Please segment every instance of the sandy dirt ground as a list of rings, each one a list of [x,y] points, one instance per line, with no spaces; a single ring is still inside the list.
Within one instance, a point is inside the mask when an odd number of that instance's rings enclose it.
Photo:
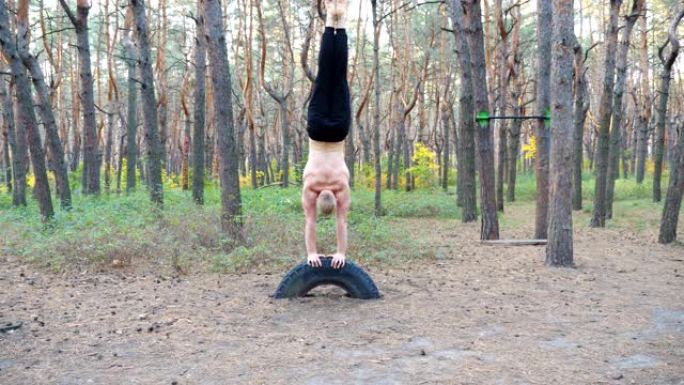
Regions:
[[[448,220],[414,220],[416,226],[433,229],[435,257],[399,267],[367,266],[385,297],[374,302],[349,299],[337,288],[317,288],[313,296],[294,300],[275,300],[270,298],[283,273],[227,275],[193,274],[174,278],[125,271],[56,275],[8,257],[0,257],[0,322],[23,322],[22,328],[0,335],[0,384],[360,384],[684,384],[684,246],[658,246],[651,235],[623,230],[577,230],[576,235],[576,269],[544,268],[544,247],[484,247],[477,242],[479,226]],[[529,227],[506,232],[507,237],[524,237]]]

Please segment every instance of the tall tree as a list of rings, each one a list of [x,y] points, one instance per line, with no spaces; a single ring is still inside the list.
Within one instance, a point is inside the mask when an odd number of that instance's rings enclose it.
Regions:
[[[196,32],[195,45],[195,76],[194,99],[194,126],[192,143],[193,145],[193,162],[192,193],[194,201],[200,205],[204,203],[204,183],[205,145],[204,141],[205,133],[205,95],[206,91],[205,87],[206,67],[206,43],[204,37],[204,18],[202,10],[202,0],[197,0]]]
[[[7,135],[7,139],[12,154],[11,158],[12,166],[11,166],[13,177],[12,201],[14,206],[27,206],[26,193],[26,166],[24,162],[27,156],[28,146],[25,135],[17,135],[17,129],[15,121],[14,108],[14,104],[12,100],[11,90],[7,85],[8,82],[4,79],[0,79],[0,102],[2,106],[3,121]],[[0,69],[4,69],[1,63],[0,61]]]
[[[572,175],[567,172],[567,165],[572,163],[573,151],[572,152],[574,131],[573,120],[573,83],[572,76],[574,41],[573,0],[553,0],[553,36],[552,40],[551,106],[552,110],[551,135],[550,183],[548,241],[546,252],[546,264],[552,266],[573,266],[572,187]]]
[[[38,98],[37,108],[41,118],[45,131],[47,144],[50,152],[51,160],[55,173],[55,177],[57,194],[60,198],[60,203],[62,208],[67,209],[71,208],[71,194],[68,177],[68,171],[64,156],[64,149],[60,138],[56,121],[50,101],[48,88],[44,78],[43,73],[37,60],[29,51],[29,45],[30,33],[28,17],[28,12],[29,4],[28,0],[22,0],[19,2],[17,23],[17,43],[18,53],[25,66],[29,71]]]
[[[137,160],[137,128],[138,124],[137,120],[138,112],[138,91],[136,75],[137,52],[132,38],[133,32],[128,33],[123,40],[125,60],[127,67],[127,80],[128,92],[126,129],[127,147],[126,158],[127,162],[126,191],[130,192],[135,189],[137,180],[136,176]],[[132,15],[131,11],[126,23],[128,28],[133,27]]]
[[[76,31],[80,73],[80,93],[79,97],[83,110],[84,153],[83,174],[83,193],[88,194],[100,194],[100,170],[98,158],[98,138],[96,117],[95,113],[94,84],[91,61],[89,38],[88,16],[91,5],[88,0],[77,0],[77,12],[75,16],[65,0],[59,0],[61,5]],[[77,115],[72,118],[77,120]]]
[[[212,85],[215,93],[214,104],[218,134],[218,147],[220,163],[220,170],[222,211],[221,220],[223,230],[237,243],[242,243],[241,200],[238,170],[238,162],[233,119],[232,86],[223,18],[223,13],[219,0],[200,0],[202,7],[205,24],[206,39]]]
[[[640,43],[639,47],[640,69],[640,87],[641,89],[639,101],[639,110],[636,128],[638,136],[637,145],[637,153],[636,180],[638,184],[642,184],[645,174],[645,165],[648,152],[649,123],[651,119],[652,108],[652,104],[650,88],[650,79],[649,60],[648,41],[647,13],[645,10],[644,14],[640,21]]]
[[[163,189],[161,173],[161,159],[162,153],[159,135],[156,96],[155,97],[154,76],[152,66],[150,42],[148,32],[147,19],[144,0],[130,0],[129,5],[133,12],[138,46],[140,82],[143,115],[146,147],[146,178],[150,191],[151,200],[161,206],[163,202]]]
[[[614,89],[615,79],[616,51],[618,36],[618,13],[623,0],[610,0],[610,11],[609,22],[606,31],[603,89],[600,102],[599,121],[600,124],[598,142],[595,156],[596,160],[596,178],[593,211],[590,226],[593,227],[604,227],[606,218],[606,200],[609,154],[609,136]]]
[[[264,89],[279,106],[282,141],[281,164],[283,174],[282,183],[283,188],[289,187],[289,163],[290,141],[289,110],[289,100],[292,95],[294,72],[294,57],[291,45],[290,30],[287,20],[286,15],[287,10],[283,4],[283,0],[277,0],[279,10],[279,14],[284,33],[283,66],[282,73],[284,79],[281,90],[276,90],[270,83],[265,80],[266,50],[266,39],[261,4],[258,0],[256,4],[259,20],[259,32],[261,40],[261,52],[260,81]]]
[[[477,141],[480,157],[480,188],[482,221],[481,232],[481,239],[491,240],[499,239],[499,228],[497,214],[494,177],[494,162],[493,139],[492,131],[488,121],[481,121],[478,131]],[[466,33],[469,44],[471,60],[474,102],[478,114],[483,113],[489,114],[489,105],[484,45],[484,39],[482,27],[480,0],[465,0],[464,5],[466,28]]]
[[[590,100],[587,94],[586,73],[585,62],[586,56],[580,43],[575,38],[574,81],[574,126],[573,149],[573,210],[582,210],[582,178],[583,156],[583,148],[584,128]]]
[[[460,146],[463,150],[462,160],[463,158],[462,174],[457,175],[462,185],[463,196],[462,221],[467,222],[475,221],[477,217],[476,206],[476,196],[475,131],[475,108],[473,96],[472,68],[470,64],[470,49],[465,29],[464,11],[460,0],[453,0],[449,3],[456,47],[456,51],[459,62],[461,81],[459,97],[460,115],[459,129]]]
[[[622,133],[623,96],[625,88],[627,67],[627,56],[629,51],[631,39],[631,33],[636,22],[643,11],[644,4],[644,0],[633,0],[631,12],[626,18],[625,23],[622,28],[622,38],[620,42],[617,54],[616,71],[616,77],[614,91],[614,97],[611,116],[611,127],[609,149],[609,159],[606,177],[606,201],[605,205],[606,211],[606,218],[611,220],[615,185],[615,181],[619,176],[619,163],[622,144]]]
[[[537,0],[538,13],[537,18],[537,37],[538,45],[537,49],[536,110],[536,116],[545,116],[550,107],[550,82],[551,60],[551,38],[553,34],[552,25],[553,13],[552,2],[547,0]],[[536,197],[535,230],[534,238],[546,240],[548,223],[549,165],[549,140],[548,121],[538,118],[535,128],[536,146],[536,163],[535,168],[537,193]]]
[[[0,48],[9,62],[13,80],[16,90],[16,97],[18,108],[16,131],[17,138],[23,135],[27,136],[34,176],[35,180],[34,195],[38,202],[41,215],[44,220],[48,220],[55,216],[51,198],[43,149],[31,93],[31,84],[28,77],[27,72],[17,51],[16,36],[13,36],[8,28],[10,24],[5,0],[0,0]]]
[[[670,91],[671,75],[673,66],[678,56],[680,45],[677,39],[677,29],[684,15],[684,8],[675,17],[670,26],[667,39],[663,45],[659,47],[658,55],[663,66],[660,76],[660,81],[658,91],[659,98],[656,113],[657,111],[656,136],[654,145],[655,161],[655,166],[653,186],[653,201],[658,203],[661,199],[661,183],[665,130],[668,100]],[[669,55],[664,56],[664,52],[668,45],[671,45]]]
[[[375,87],[373,119],[373,150],[374,158],[375,180],[374,210],[375,216],[382,216],[382,203],[381,199],[382,183],[382,178],[380,142],[380,104],[381,86],[380,73],[379,54],[380,42],[379,44],[381,25],[380,14],[381,10],[378,4],[378,0],[371,0],[373,18],[372,16],[374,34],[373,41],[373,69],[375,81]]]

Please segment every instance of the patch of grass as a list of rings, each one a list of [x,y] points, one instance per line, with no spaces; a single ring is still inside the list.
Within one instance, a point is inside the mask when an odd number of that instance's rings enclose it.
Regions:
[[[114,260],[133,266],[150,266],[156,270],[169,268],[191,271],[207,270],[225,272],[279,269],[304,259],[303,220],[299,187],[284,189],[275,187],[255,190],[243,188],[242,195],[245,244],[234,249],[221,230],[219,221],[220,207],[220,189],[210,182],[205,189],[205,206],[197,206],[192,201],[190,192],[166,186],[164,210],[159,210],[151,202],[143,186],[133,194],[116,194],[88,197],[74,193],[74,208],[70,211],[57,210],[55,218],[47,225],[41,222],[36,203],[31,198],[27,208],[12,208],[10,194],[0,194],[0,254],[16,255],[54,269],[81,269],[110,266]],[[456,205],[455,186],[450,186],[449,193],[439,189],[421,189],[411,192],[383,190],[382,199],[385,216],[374,217],[374,191],[359,186],[352,192],[352,207],[349,218],[349,258],[366,263],[391,264],[432,255],[430,229],[418,228],[409,218],[459,219],[461,215]],[[651,179],[638,186],[634,180],[621,180],[616,185],[615,219],[609,222],[609,226],[645,231],[658,229],[662,204],[651,203]],[[499,216],[503,230],[528,225],[533,219],[536,182],[532,173],[518,175],[515,207],[531,212],[530,216]],[[320,254],[332,254],[336,248],[335,217],[318,218],[318,245]],[[591,212],[594,178],[588,173],[583,176],[584,207],[577,226],[588,226],[584,218]]]

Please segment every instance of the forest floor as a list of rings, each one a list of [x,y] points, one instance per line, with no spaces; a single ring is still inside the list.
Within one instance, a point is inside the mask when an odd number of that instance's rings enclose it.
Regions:
[[[337,288],[319,288],[308,298],[280,301],[269,298],[286,269],[263,273],[220,273],[200,272],[169,276],[150,273],[150,269],[111,269],[93,273],[64,272],[59,274],[16,257],[0,257],[0,322],[24,323],[19,329],[0,335],[0,384],[498,384],[684,384],[684,246],[656,244],[657,228],[638,226],[643,221],[656,221],[660,213],[649,209],[624,213],[606,229],[588,229],[588,213],[576,213],[575,270],[544,267],[544,247],[492,247],[479,244],[479,224],[464,224],[452,219],[398,219],[412,228],[423,229],[433,256],[397,264],[370,263],[367,267],[383,294],[383,299],[371,301],[349,299]],[[503,238],[530,238],[533,207],[530,202],[509,206],[502,220]]]

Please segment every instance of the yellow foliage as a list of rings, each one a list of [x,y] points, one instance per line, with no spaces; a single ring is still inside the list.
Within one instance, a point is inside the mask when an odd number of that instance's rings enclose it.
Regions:
[[[522,149],[524,156],[525,159],[535,159],[536,157],[537,148],[536,141],[536,137],[532,134],[529,139],[529,143],[527,144],[523,144]]]
[[[436,173],[439,168],[437,161],[436,153],[423,144],[418,141],[415,146],[414,154],[412,158],[413,166],[408,171],[414,175],[416,179],[416,187],[430,187],[435,185],[437,181]]]

